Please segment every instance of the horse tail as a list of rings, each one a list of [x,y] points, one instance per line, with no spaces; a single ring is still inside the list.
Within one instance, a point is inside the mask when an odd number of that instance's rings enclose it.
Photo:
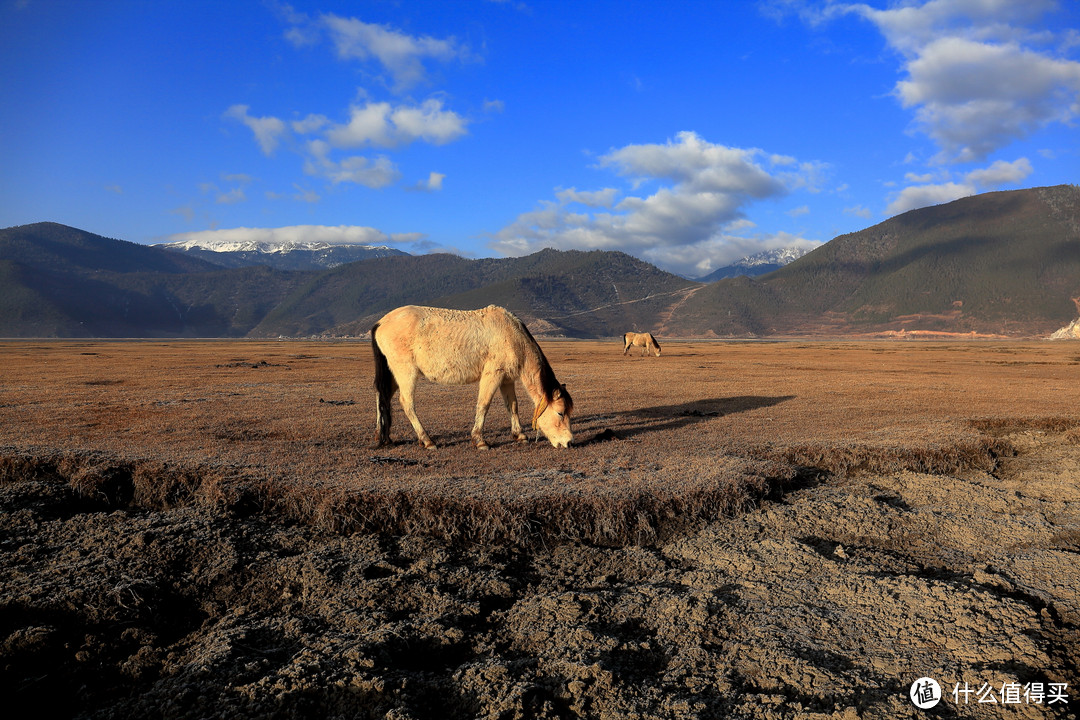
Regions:
[[[376,444],[380,446],[390,443],[391,413],[391,401],[395,388],[395,381],[385,355],[380,349],[376,340],[376,334],[379,324],[375,324],[371,331],[371,343],[374,357],[375,369],[374,385],[376,392]]]

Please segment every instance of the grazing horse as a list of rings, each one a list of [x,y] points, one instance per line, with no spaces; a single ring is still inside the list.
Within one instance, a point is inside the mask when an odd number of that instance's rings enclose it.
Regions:
[[[480,384],[474,424],[471,435],[478,449],[489,448],[482,436],[482,429],[489,406],[496,392],[500,390],[511,419],[511,435],[519,442],[527,442],[517,411],[515,381],[520,380],[534,403],[533,429],[543,433],[554,447],[568,447],[572,441],[570,422],[573,402],[564,385],[559,383],[541,349],[524,324],[506,309],[492,305],[482,309],[470,311],[414,306],[398,307],[387,314],[371,329],[371,340],[375,361],[375,387],[377,396],[376,443],[381,446],[390,442],[391,400],[395,390],[400,390],[400,403],[421,444],[430,450],[436,447],[417,418],[414,408],[414,391],[417,380],[421,375],[434,382],[445,384]]]
[[[641,346],[641,356],[651,351],[659,358],[661,351],[660,346],[651,333],[646,332],[642,333],[629,332],[624,334],[623,338],[624,342],[624,357],[632,346]]]

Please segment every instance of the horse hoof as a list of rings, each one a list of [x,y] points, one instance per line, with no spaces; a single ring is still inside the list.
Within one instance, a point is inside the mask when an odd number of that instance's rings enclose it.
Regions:
[[[485,442],[481,442],[476,445],[477,450],[489,450],[490,446]]]

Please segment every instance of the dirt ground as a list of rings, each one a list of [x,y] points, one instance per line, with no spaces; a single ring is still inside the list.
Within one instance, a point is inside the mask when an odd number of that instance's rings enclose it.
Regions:
[[[475,389],[425,386],[417,407],[440,449],[424,452],[399,420],[393,447],[373,449],[369,350],[360,343],[0,343],[0,691],[11,706],[34,706],[41,717],[160,718],[726,718],[1076,717],[1080,703],[1080,347],[1067,343],[664,342],[662,358],[622,356],[619,343],[541,341],[560,379],[575,394],[577,448],[511,444],[501,407],[489,414],[491,452],[477,452],[468,440]],[[922,676],[937,679],[945,698],[932,711],[917,710],[907,692]]]

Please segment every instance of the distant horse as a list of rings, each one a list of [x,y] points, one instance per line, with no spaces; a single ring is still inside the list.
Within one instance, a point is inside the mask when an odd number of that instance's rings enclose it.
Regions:
[[[506,309],[492,305],[479,310],[467,311],[405,305],[387,313],[371,330],[371,340],[375,361],[375,387],[377,396],[376,443],[381,446],[390,442],[391,400],[395,391],[400,390],[401,405],[421,444],[430,450],[436,447],[417,418],[414,408],[414,391],[417,380],[421,375],[434,382],[445,384],[479,384],[474,426],[471,435],[478,449],[489,448],[482,436],[482,429],[489,406],[496,392],[500,390],[511,419],[511,435],[519,442],[527,442],[517,411],[515,381],[520,380],[534,403],[533,429],[542,432],[554,447],[568,447],[572,441],[570,422],[573,402],[564,385],[559,383],[540,347],[522,322]]]
[[[624,334],[623,338],[624,344],[624,357],[632,346],[641,346],[641,355],[645,355],[648,352],[653,352],[657,358],[661,353],[660,346],[651,333],[646,332],[642,333],[629,332]]]

